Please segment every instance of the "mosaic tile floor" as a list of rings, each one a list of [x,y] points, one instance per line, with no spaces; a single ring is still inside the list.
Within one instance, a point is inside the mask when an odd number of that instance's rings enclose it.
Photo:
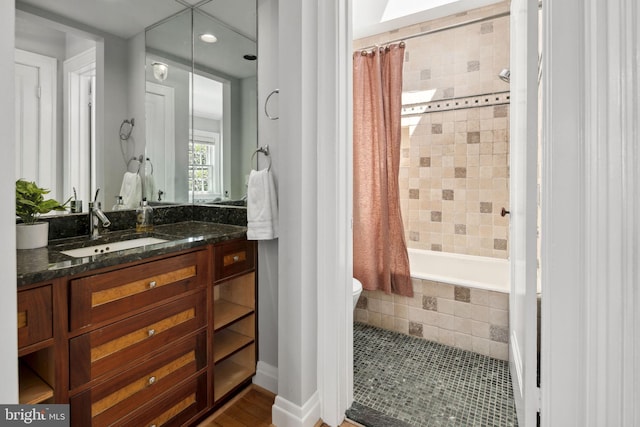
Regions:
[[[508,362],[494,359],[471,352],[458,349],[359,323],[354,323],[354,404],[347,412],[347,417],[369,427],[415,426],[420,427],[438,427],[443,426],[470,427],[517,426]]]

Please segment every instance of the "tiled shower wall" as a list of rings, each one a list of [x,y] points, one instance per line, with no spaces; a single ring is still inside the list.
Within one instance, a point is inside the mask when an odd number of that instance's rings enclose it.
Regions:
[[[509,66],[509,17],[506,16],[406,40],[404,71],[401,160],[399,181],[402,212],[408,248],[413,248],[501,258],[508,257],[508,219],[500,216],[501,207],[509,208],[509,85],[498,78],[498,73]],[[475,289],[418,279],[413,279],[415,298],[387,295],[378,291],[364,291],[354,314],[355,320],[403,333],[417,336],[504,360],[508,360],[508,294]],[[354,41],[354,49],[380,44],[411,35],[509,11],[509,1]]]
[[[502,206],[508,209],[509,192],[508,185],[508,104],[460,110],[428,113],[423,115],[411,134],[404,132],[399,179],[400,195],[407,246],[413,248],[503,258],[507,258],[507,220],[499,215]]]
[[[498,73],[509,66],[509,16],[485,21],[406,40],[403,94],[403,119],[403,135],[399,182],[401,203],[407,246],[413,248],[503,258],[508,256],[508,220],[500,216],[501,207],[509,207],[509,85],[498,78]],[[508,11],[508,1],[494,5],[381,34],[356,41],[353,47],[358,48],[379,44],[406,36]]]
[[[426,339],[503,360],[508,360],[508,341],[509,295],[505,293],[478,289],[413,278],[414,294],[413,298],[385,294],[379,291],[363,291],[354,313],[354,320],[390,330]]]

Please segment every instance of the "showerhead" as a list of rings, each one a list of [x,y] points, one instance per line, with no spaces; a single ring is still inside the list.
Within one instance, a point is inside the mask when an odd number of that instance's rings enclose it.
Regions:
[[[500,79],[507,83],[510,83],[510,70],[507,68],[505,68],[500,71],[499,75],[498,75]]]

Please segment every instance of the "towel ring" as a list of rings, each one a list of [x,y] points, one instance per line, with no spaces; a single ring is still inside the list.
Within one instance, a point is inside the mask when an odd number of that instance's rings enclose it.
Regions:
[[[148,156],[146,159],[146,160],[151,166],[151,174],[149,175],[153,175],[154,171],[154,167],[152,162]]]
[[[264,110],[266,116],[271,120],[277,120],[280,118],[277,116],[271,116],[268,111],[268,104],[270,99],[274,94],[279,93],[279,89],[274,89],[267,97],[265,101]],[[265,154],[268,156],[268,153]]]
[[[127,171],[129,171],[130,165],[131,162],[134,161],[138,162],[136,173],[139,173],[144,159],[143,155],[141,155],[137,157],[133,157],[128,161],[127,166]],[[147,156],[146,160],[151,166],[151,175],[153,175],[154,171],[154,167],[152,162],[151,161]]]
[[[253,162],[255,156],[259,153],[260,153],[264,154],[267,158],[269,162],[268,164],[267,171],[270,171],[271,165],[271,159],[268,145],[264,145],[266,146],[260,147],[254,151],[251,157],[251,162]]]
[[[138,164],[137,168],[136,173],[139,173],[140,168],[140,164],[141,160],[140,159],[136,157],[132,157],[127,163],[127,172],[129,171],[131,162],[134,161],[138,162]]]

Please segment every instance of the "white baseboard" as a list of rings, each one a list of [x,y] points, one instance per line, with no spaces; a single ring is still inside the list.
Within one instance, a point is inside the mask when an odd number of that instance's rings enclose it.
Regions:
[[[319,394],[316,392],[301,406],[296,405],[277,395],[272,410],[272,421],[274,426],[279,427],[313,427],[320,418],[320,407]]]
[[[257,365],[256,374],[253,378],[253,383],[275,394],[279,393],[278,392],[278,368],[268,364],[264,362],[258,361]]]

